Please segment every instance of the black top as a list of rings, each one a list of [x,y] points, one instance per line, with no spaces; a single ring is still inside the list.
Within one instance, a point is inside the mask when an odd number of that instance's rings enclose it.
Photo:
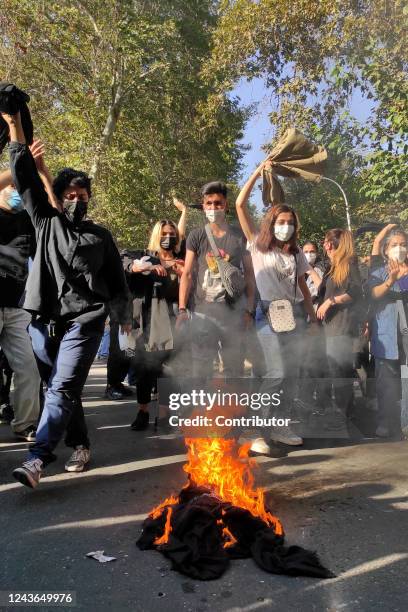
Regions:
[[[357,262],[353,261],[350,265],[350,271],[348,276],[344,283],[340,286],[336,285],[327,271],[323,279],[322,283],[319,288],[319,301],[322,302],[327,299],[347,293],[352,298],[352,302],[344,304],[336,304],[330,307],[326,315],[324,322],[326,330],[326,334],[330,336],[345,335],[349,335],[353,336],[358,335],[358,326],[362,316],[363,300],[362,285]]]
[[[51,319],[62,317],[86,322],[104,315],[108,301],[116,312],[118,321],[122,324],[129,323],[128,303],[129,294],[119,253],[111,235],[108,230],[89,221],[83,221],[77,226],[72,223],[65,213],[61,213],[49,204],[46,192],[37,170],[35,163],[27,145],[13,142],[10,145],[10,165],[15,185],[23,200],[25,207],[31,218],[36,233],[37,247],[32,269],[27,281],[24,308],[29,311]]]
[[[28,257],[34,255],[35,251],[35,242],[34,229],[29,216],[26,211],[15,213],[0,209],[0,307],[19,307],[24,290],[28,272]]]

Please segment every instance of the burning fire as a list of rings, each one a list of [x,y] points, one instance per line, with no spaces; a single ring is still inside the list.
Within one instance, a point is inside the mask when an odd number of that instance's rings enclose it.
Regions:
[[[256,463],[253,459],[248,456],[250,444],[238,447],[234,439],[210,438],[187,438],[185,441],[188,448],[188,462],[182,467],[189,476],[189,480],[196,485],[208,488],[216,497],[235,506],[248,510],[252,515],[261,519],[269,526],[274,528],[275,534],[283,535],[283,528],[278,519],[265,509],[264,496],[264,490],[259,487],[254,487],[254,478],[252,470]],[[173,496],[165,500],[150,513],[150,518],[158,518],[166,509],[167,513],[164,533],[153,542],[157,545],[167,543],[171,529],[172,505],[178,503],[179,499]],[[236,541],[235,537],[225,525],[222,531],[225,548],[233,546]],[[190,486],[188,482],[185,487]]]

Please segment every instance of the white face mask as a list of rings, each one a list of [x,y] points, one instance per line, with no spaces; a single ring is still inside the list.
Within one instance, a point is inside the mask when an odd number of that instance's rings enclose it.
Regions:
[[[280,241],[285,242],[289,240],[292,236],[294,232],[294,225],[292,224],[283,224],[281,225],[275,224],[274,229],[274,233],[276,238]]]
[[[407,254],[407,248],[403,246],[394,246],[389,250],[389,254],[388,255],[390,259],[397,261],[397,262],[402,263],[405,261]]]
[[[224,221],[225,219],[225,210],[223,209],[219,209],[215,210],[205,210],[205,215],[207,219],[210,223],[219,223]]]
[[[313,264],[315,263],[317,256],[317,254],[313,252],[307,252],[306,254],[305,252],[306,261],[307,259],[308,263]]]

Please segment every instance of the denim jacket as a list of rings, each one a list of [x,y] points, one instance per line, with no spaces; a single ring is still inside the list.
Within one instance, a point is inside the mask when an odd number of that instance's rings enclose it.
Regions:
[[[399,285],[396,281],[391,289],[383,298],[376,300],[372,298],[372,316],[370,321],[371,335],[371,352],[374,357],[385,359],[396,360],[399,358],[398,337],[398,317],[397,313],[396,300],[404,298]],[[388,272],[386,266],[382,266],[370,272],[368,283],[370,291],[375,287],[382,284],[388,277]]]

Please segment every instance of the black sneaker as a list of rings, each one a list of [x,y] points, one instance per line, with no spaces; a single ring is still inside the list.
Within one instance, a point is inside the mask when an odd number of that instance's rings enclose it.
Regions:
[[[29,442],[34,442],[36,438],[36,429],[34,426],[30,426],[24,430],[18,432],[14,432],[15,436],[20,439]]]
[[[0,414],[0,424],[7,424],[9,425],[14,418],[14,413],[13,409],[11,405],[7,403],[2,406],[1,405]]]
[[[121,392],[123,396],[128,397],[133,396],[134,394],[133,390],[128,386],[126,386],[123,384],[122,384],[117,387],[117,390]]]
[[[136,418],[132,424],[131,425],[131,429],[135,431],[141,431],[147,429],[149,425],[149,415],[148,411],[143,410],[139,410],[139,411]]]
[[[115,401],[124,399],[124,395],[120,389],[109,386],[107,386],[105,392],[105,397],[108,399],[114,400]]]

